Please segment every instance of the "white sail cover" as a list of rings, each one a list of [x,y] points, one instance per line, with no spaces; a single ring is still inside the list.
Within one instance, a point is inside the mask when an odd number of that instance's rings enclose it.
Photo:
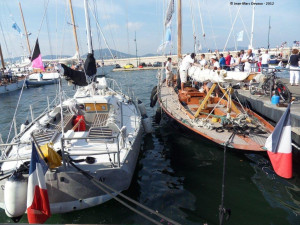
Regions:
[[[234,71],[218,70],[205,69],[197,66],[193,66],[188,70],[188,75],[194,80],[198,82],[205,82],[210,81],[214,83],[233,82],[239,82],[244,80],[249,76],[249,72],[238,72]]]

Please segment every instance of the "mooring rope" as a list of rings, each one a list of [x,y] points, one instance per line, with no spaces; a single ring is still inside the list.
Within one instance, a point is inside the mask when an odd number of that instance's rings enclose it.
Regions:
[[[85,171],[76,166],[71,160],[69,163],[80,172],[90,180],[98,187],[104,192],[109,195],[117,201],[134,212],[140,215],[155,224],[161,225],[163,223],[158,222],[152,218],[151,218],[138,210],[129,205],[122,200],[111,193],[111,192],[116,193],[130,202],[144,209],[150,213],[155,215],[160,218],[173,224],[174,225],[180,225],[179,223],[163,215],[132,199],[118,191],[100,181],[99,182],[96,178]]]

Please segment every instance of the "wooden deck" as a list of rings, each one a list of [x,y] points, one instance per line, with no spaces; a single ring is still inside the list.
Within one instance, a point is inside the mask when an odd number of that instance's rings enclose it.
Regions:
[[[167,87],[164,83],[159,94],[159,98],[160,104],[164,111],[171,117],[181,124],[193,131],[219,144],[223,144],[227,142],[230,137],[232,133],[224,129],[223,132],[217,132],[214,128],[213,130],[205,128],[200,126],[200,118],[193,118],[193,115],[196,111],[199,105],[197,104],[192,104],[185,106],[182,105],[179,100],[178,95],[172,87]],[[236,134],[233,138],[232,142],[230,143],[230,147],[239,149],[248,150],[261,151],[264,149],[261,149],[270,133],[269,132],[265,134],[250,134],[246,137]],[[210,124],[215,128],[222,127],[221,123],[217,122],[213,123],[211,118],[208,118],[207,115],[202,115],[201,118],[207,118]],[[225,106],[219,106],[220,109]]]

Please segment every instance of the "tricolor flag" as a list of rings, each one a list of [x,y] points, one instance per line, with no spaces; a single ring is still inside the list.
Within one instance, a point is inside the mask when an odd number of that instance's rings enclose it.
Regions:
[[[267,152],[275,172],[280,176],[286,178],[292,178],[292,156],[291,133],[290,110],[291,103],[277,124],[273,132],[267,139],[265,146],[268,150]]]
[[[45,70],[42,62],[41,52],[40,51],[38,39],[37,38],[36,43],[32,56],[31,60],[32,62],[32,68],[38,68],[42,70],[43,71]]]
[[[32,145],[32,150],[28,181],[27,198],[27,215],[29,224],[36,223],[43,223],[51,216],[50,207],[45,179],[45,174],[48,168],[47,164],[45,162],[38,153],[34,143]]]

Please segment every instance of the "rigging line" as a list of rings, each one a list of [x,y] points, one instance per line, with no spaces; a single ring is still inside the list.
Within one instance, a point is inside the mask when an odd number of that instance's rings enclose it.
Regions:
[[[115,62],[117,61],[115,60],[110,48],[103,33],[100,25],[99,24],[98,20],[96,18],[94,13],[91,9],[91,8],[90,4],[88,4],[93,16],[94,16],[94,18],[96,22],[96,24],[98,28],[99,29],[101,34],[108,49],[111,55]]]
[[[49,29],[49,27],[48,14],[46,9],[46,17],[45,15],[46,19],[46,24],[48,38],[49,46],[49,48],[52,61],[53,59],[52,45],[51,40]],[[44,7],[46,6],[46,2],[45,1],[47,0],[44,0]]]
[[[37,39],[38,39],[42,26],[45,18],[48,6],[49,2],[49,0],[48,0],[46,6],[45,4],[45,8],[44,12],[40,26],[38,30]],[[33,51],[35,49],[32,49],[32,53]],[[35,47],[34,45],[33,48]]]
[[[128,50],[128,54],[130,54],[130,50],[129,35],[129,26],[128,11],[128,0],[126,0],[126,21],[127,25],[126,23],[127,37]]]
[[[209,21],[211,29],[213,36],[213,40],[215,45],[215,49],[218,49],[216,41],[216,38],[212,24],[211,14],[209,8],[210,7],[206,7],[208,12],[209,17]],[[204,0],[203,1],[204,3]]]
[[[235,24],[240,10],[241,6],[241,4],[238,9],[238,11],[235,18],[233,23],[229,34],[226,42],[223,50],[224,52],[226,48],[230,37],[233,30],[233,28]]]
[[[200,1],[201,0],[197,1],[198,5],[198,8],[200,19],[202,32],[202,36],[204,40],[205,45],[206,49],[208,47],[207,44],[205,36],[206,36],[205,33],[203,22],[202,13],[201,12]]]
[[[233,28],[233,33],[234,33],[233,37],[235,46],[235,50],[237,51],[237,45],[235,33],[234,29]],[[232,18],[231,7],[229,3],[228,5],[230,18],[231,25],[232,23]]]
[[[63,27],[62,38],[61,47],[60,58],[62,58],[62,53],[64,49],[64,44],[65,34],[65,30],[67,29],[65,29],[67,22],[66,24],[67,19],[66,19],[68,14],[67,11],[68,13],[67,8],[67,0],[65,0],[65,13]]]
[[[240,13],[239,14],[240,18],[242,22],[244,28],[248,39],[250,42],[250,37],[244,22],[242,17]]]
[[[99,47],[98,45],[99,51],[99,58],[101,58],[101,50],[100,52],[101,48],[101,43],[99,29],[97,29],[97,39],[98,43]],[[97,4],[96,0],[93,0],[94,10],[94,12],[96,16],[96,20],[98,20],[98,15],[97,11],[98,12],[97,8]]]
[[[4,43],[5,43],[5,47],[7,52],[7,54],[12,65],[13,61],[12,63],[12,57],[10,55],[7,44],[6,39],[4,35],[4,34],[1,21],[0,22],[0,26],[3,37]]]
[[[19,96],[16,108],[13,116],[13,121],[12,119],[11,125],[9,131],[8,137],[7,138],[6,143],[8,143],[12,129],[14,122],[13,122],[15,117],[16,117],[17,112],[20,102],[23,92],[25,85],[26,82],[24,82],[22,87],[21,92]]]
[[[194,48],[194,53],[196,53],[196,49],[197,39],[195,25],[194,17],[193,6],[192,0],[190,0],[190,6],[191,16],[192,22],[193,32]]]
[[[119,195],[130,202],[144,209],[150,213],[155,215],[175,225],[180,225],[179,223],[161,214],[156,211],[151,209],[148,207],[144,205],[125,195],[104,183],[100,181],[99,181],[93,176],[76,166],[71,160],[70,163],[70,164],[78,170],[89,179],[95,183],[100,189],[108,194],[118,201],[123,204],[124,202],[126,205],[124,206],[130,206],[117,197],[113,195],[110,191],[114,193],[118,193],[118,195]],[[139,211],[135,209],[132,207],[129,208],[140,215],[142,214],[144,214]],[[154,222],[156,224],[162,224],[158,222],[151,218],[150,217],[150,221]]]
[[[108,24],[111,37],[112,43],[113,41],[113,45],[116,51],[116,46],[114,38],[112,31],[110,20],[107,20]],[[105,4],[103,4],[103,8],[105,12],[107,12]]]
[[[57,30],[58,26],[58,0],[56,0],[56,30],[55,28],[56,36],[56,59],[58,59],[58,28]]]

